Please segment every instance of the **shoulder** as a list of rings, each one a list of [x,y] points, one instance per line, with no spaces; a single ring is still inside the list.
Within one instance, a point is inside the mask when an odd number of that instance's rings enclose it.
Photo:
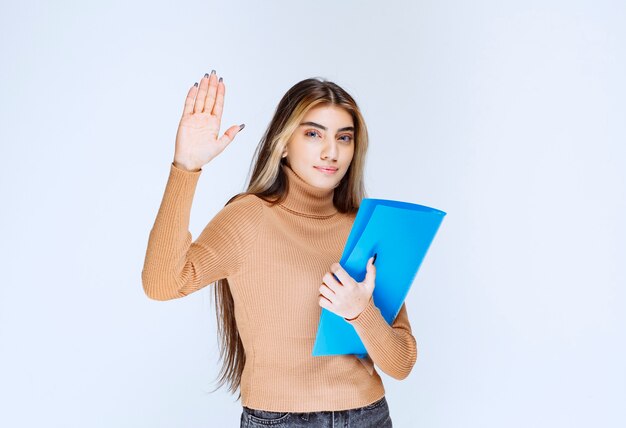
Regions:
[[[238,193],[229,199],[224,207],[225,208],[230,207],[230,209],[235,209],[242,210],[246,209],[254,211],[259,212],[263,210],[263,206],[266,205],[266,202],[253,193]]]
[[[244,222],[249,223],[258,223],[262,219],[264,207],[264,201],[255,195],[247,193],[241,193],[235,195],[228,200],[223,208],[219,212],[217,216],[223,220],[236,223]]]

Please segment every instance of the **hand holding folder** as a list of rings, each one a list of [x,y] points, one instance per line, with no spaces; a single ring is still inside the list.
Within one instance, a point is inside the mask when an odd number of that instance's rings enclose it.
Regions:
[[[379,308],[384,319],[391,325],[396,317],[417,274],[423,260],[446,213],[436,209],[412,203],[390,200],[365,198],[362,202],[358,211],[339,263],[356,281],[361,282],[365,277],[367,260],[376,253],[376,285],[372,296],[375,306]],[[316,339],[313,349],[313,356],[356,354],[361,358],[367,355],[365,347],[353,326],[340,316],[322,308]]]

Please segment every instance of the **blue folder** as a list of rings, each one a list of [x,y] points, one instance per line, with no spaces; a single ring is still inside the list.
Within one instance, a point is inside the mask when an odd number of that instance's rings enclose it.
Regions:
[[[446,213],[430,207],[401,201],[366,198],[362,201],[345,245],[340,264],[356,281],[361,282],[365,279],[367,260],[376,253],[376,283],[372,297],[375,306],[379,308],[384,319],[391,325],[398,314],[425,256]],[[343,318],[326,309],[322,309],[312,356],[355,354],[361,359],[367,355],[366,349],[353,326]]]

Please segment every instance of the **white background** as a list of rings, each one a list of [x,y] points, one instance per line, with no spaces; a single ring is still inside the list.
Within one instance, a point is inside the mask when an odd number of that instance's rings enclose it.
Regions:
[[[141,272],[149,233],[160,203],[174,151],[175,134],[188,88],[214,67],[224,79],[227,91],[222,131],[239,122],[247,125],[228,148],[203,170],[192,208],[190,230],[194,238],[232,195],[243,190],[254,150],[284,92],[301,79],[317,76],[337,82],[355,97],[364,114],[371,137],[365,180],[369,197],[409,200],[448,212],[406,301],[419,355],[410,377],[400,382],[382,373],[394,427],[621,427],[626,425],[625,257],[626,75],[626,5],[619,1],[573,1],[237,2],[232,1],[152,2],[1,2],[0,193],[0,426],[11,427],[238,427],[242,405],[223,387],[211,395],[220,367],[212,290],[206,288],[181,300],[153,302],[142,293]]]

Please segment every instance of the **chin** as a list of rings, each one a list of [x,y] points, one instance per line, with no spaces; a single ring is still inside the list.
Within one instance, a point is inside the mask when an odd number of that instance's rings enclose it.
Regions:
[[[339,183],[334,180],[330,180],[330,179],[325,180],[322,178],[321,180],[319,177],[315,177],[308,181],[314,185],[312,186],[329,190],[335,188],[338,184]]]
[[[328,184],[320,186],[317,186],[323,188],[327,190],[332,190],[337,187],[337,184],[339,183],[334,183],[333,185],[329,186]]]

